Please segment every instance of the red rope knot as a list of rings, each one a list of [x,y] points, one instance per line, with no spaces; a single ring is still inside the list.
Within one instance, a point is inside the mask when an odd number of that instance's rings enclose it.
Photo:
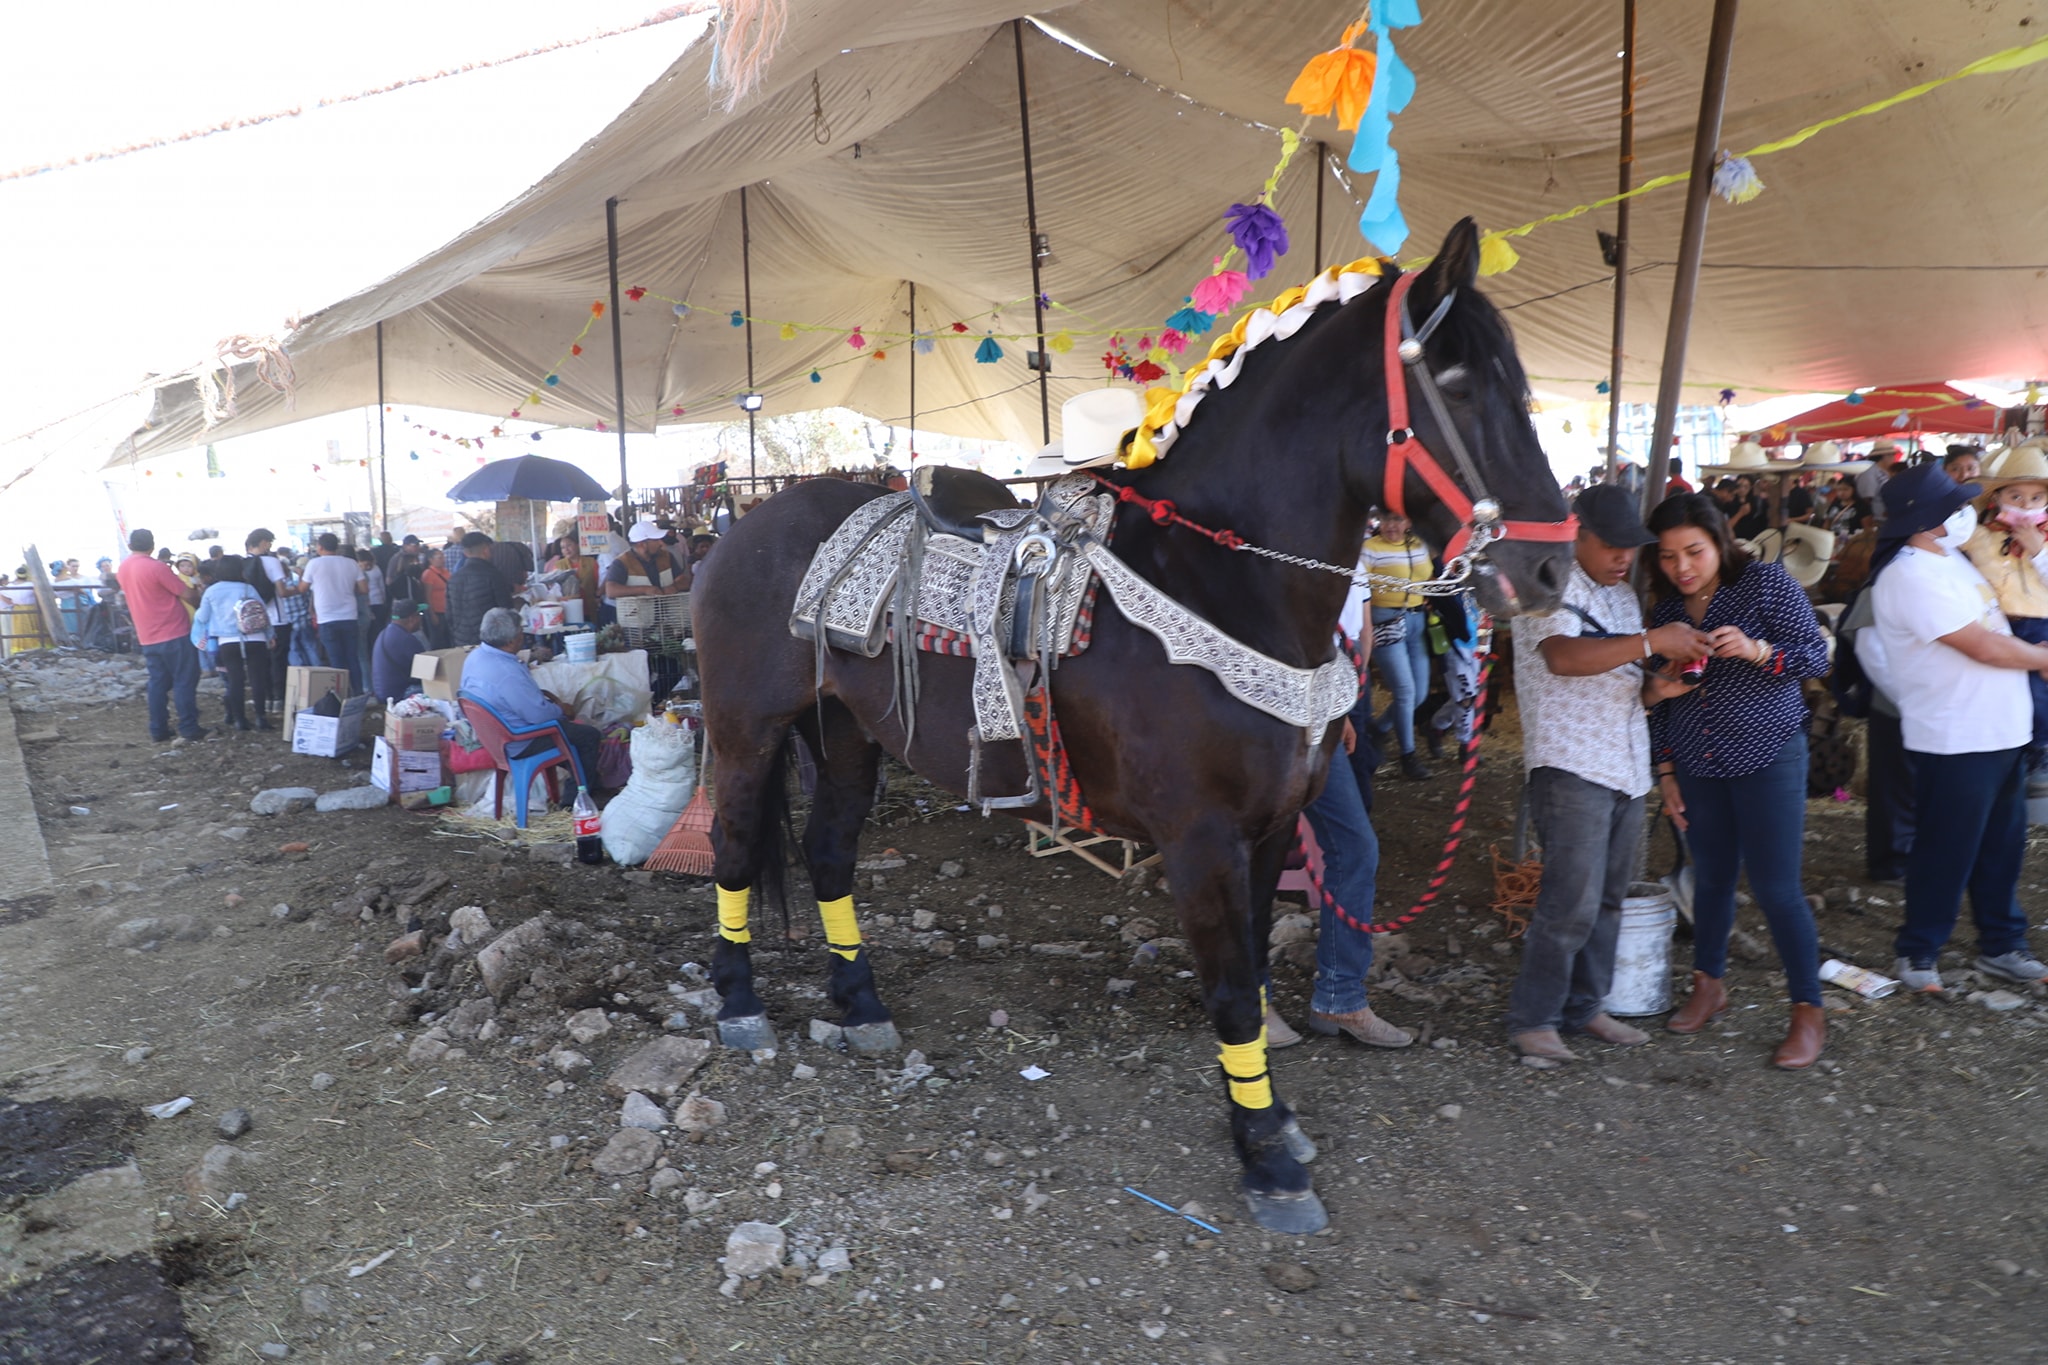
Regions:
[[[1213,538],[1218,545],[1229,550],[1239,550],[1247,543],[1232,530],[1224,529],[1214,533]]]
[[[1163,525],[1171,524],[1177,518],[1177,510],[1170,500],[1161,499],[1149,503],[1149,515],[1156,524]]]

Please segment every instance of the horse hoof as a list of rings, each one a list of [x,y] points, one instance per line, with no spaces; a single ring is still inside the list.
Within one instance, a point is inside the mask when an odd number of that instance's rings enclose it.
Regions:
[[[1244,1195],[1253,1219],[1259,1226],[1269,1231],[1300,1236],[1318,1232],[1329,1224],[1328,1214],[1313,1189],[1290,1193],[1264,1193],[1245,1190]]]
[[[903,1046],[900,1034],[892,1021],[886,1021],[844,1027],[844,1036],[848,1050],[854,1055],[862,1057],[875,1057],[892,1055],[901,1051]]]
[[[721,1042],[726,1048],[748,1052],[777,1046],[777,1038],[772,1025],[764,1014],[717,1020],[717,1026]]]
[[[1280,1133],[1288,1154],[1295,1160],[1305,1165],[1313,1162],[1319,1154],[1315,1144],[1302,1129],[1297,1120],[1290,1118]]]

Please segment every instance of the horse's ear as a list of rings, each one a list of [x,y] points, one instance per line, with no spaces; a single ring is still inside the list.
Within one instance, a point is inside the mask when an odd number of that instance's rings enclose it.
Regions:
[[[1451,289],[1470,289],[1478,278],[1480,259],[1479,233],[1474,220],[1469,216],[1460,219],[1448,232],[1438,252],[1418,280],[1418,292],[1433,300],[1441,299]]]

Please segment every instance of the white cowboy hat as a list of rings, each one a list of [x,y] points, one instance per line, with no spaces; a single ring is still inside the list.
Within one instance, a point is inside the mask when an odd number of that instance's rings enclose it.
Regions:
[[[1988,492],[2019,482],[2048,482],[2048,454],[2041,441],[2030,441],[2001,451],[1989,458],[1976,482]]]
[[[1827,571],[1835,546],[1835,536],[1827,530],[1800,523],[1789,523],[1782,528],[1770,528],[1746,543],[1753,557],[1761,561],[1779,563],[1801,587],[1813,587]]]
[[[1107,387],[1091,390],[1064,401],[1061,408],[1061,438],[1044,447],[1022,470],[1022,477],[1055,477],[1086,467],[1113,463],[1123,436],[1144,421],[1146,409],[1145,397],[1133,388]]]
[[[1742,441],[1735,445],[1726,463],[1699,466],[1701,473],[1723,473],[1728,474],[1766,472],[1770,469],[1771,463],[1762,445],[1753,441]]]
[[[1859,472],[1869,467],[1870,460],[1844,459],[1838,443],[1831,441],[1822,441],[1805,446],[1796,468],[1803,471]]]

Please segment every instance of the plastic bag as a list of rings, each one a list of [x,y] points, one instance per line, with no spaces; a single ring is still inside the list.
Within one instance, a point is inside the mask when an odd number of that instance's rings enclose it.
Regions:
[[[630,745],[633,773],[625,788],[602,811],[601,830],[605,850],[614,863],[625,866],[639,865],[650,855],[673,826],[695,790],[697,773],[694,740],[689,728],[658,717],[633,731]]]

